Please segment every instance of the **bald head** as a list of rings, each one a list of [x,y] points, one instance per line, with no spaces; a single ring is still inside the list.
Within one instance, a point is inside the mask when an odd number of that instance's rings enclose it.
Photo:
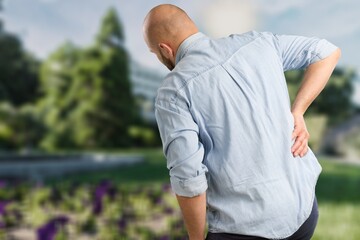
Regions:
[[[151,9],[144,19],[143,28],[143,33],[145,41],[149,47],[150,51],[154,52],[163,63],[164,57],[174,65],[176,52],[182,41],[191,35],[198,32],[197,27],[187,14],[180,8],[174,5],[168,4],[161,4]]]

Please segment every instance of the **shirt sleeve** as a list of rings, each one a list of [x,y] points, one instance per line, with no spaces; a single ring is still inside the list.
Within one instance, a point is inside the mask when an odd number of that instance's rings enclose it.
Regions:
[[[186,105],[187,104],[179,104],[180,99],[177,99],[177,103],[166,100],[157,100],[155,103],[155,117],[158,125],[159,131],[163,146],[163,151],[166,158],[170,176],[170,182],[173,190],[177,195],[189,197],[196,196],[206,191],[208,186],[207,182],[206,173],[209,169],[203,164],[204,152],[204,147],[198,138],[199,129],[190,112]]]
[[[337,46],[325,39],[321,39],[317,37],[309,37],[294,35],[284,35],[274,34],[275,40],[278,48],[279,54],[283,64],[284,71],[296,69],[301,69],[305,68],[309,65],[323,59],[327,57],[338,48]]]

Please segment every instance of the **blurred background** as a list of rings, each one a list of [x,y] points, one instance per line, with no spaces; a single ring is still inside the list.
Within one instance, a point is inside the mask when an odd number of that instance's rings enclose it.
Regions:
[[[184,9],[197,24],[201,32],[215,38],[253,30],[324,38],[342,48],[342,57],[327,85],[304,115],[310,135],[309,143],[323,168],[316,189],[320,213],[318,225],[313,239],[360,239],[360,62],[358,58],[360,47],[360,2],[353,0],[312,1],[248,0],[148,1],[98,0],[77,1],[63,0],[0,0],[0,235],[0,239],[39,240],[58,239],[98,239],[102,240],[131,239],[186,239],[186,233],[175,197],[169,185],[169,176],[154,115],[154,102],[157,90],[168,71],[147,48],[142,36],[142,21],[152,7],[162,3],[173,3]],[[301,82],[304,70],[286,72],[289,94],[293,102]]]

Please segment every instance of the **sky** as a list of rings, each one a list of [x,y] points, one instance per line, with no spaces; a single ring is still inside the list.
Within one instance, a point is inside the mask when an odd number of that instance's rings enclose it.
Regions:
[[[5,30],[17,34],[23,41],[25,48],[41,59],[45,59],[49,54],[56,50],[58,46],[68,40],[80,46],[86,46],[92,43],[95,35],[98,31],[101,19],[110,6],[115,7],[123,24],[125,33],[125,43],[133,59],[145,66],[150,67],[162,72],[166,73],[167,68],[159,63],[155,55],[149,52],[142,36],[142,25],[144,17],[151,8],[161,3],[172,3],[184,9],[198,26],[200,31],[211,37],[224,37],[233,33],[242,33],[250,30],[269,31],[280,34],[288,34],[308,36],[315,36],[326,39],[341,48],[343,54],[337,66],[350,67],[354,69],[360,74],[360,63],[358,56],[360,49],[360,22],[357,18],[360,14],[360,1],[354,0],[319,0],[315,1],[305,0],[200,0],[194,1],[123,0],[4,0],[4,9],[1,13],[1,17],[5,23]],[[355,85],[356,91],[353,97],[355,101],[360,104],[360,79]]]

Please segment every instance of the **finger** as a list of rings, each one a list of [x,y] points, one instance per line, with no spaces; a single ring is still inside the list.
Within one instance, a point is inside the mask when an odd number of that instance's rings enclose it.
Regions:
[[[300,130],[296,129],[294,129],[292,133],[291,140],[292,140],[298,136],[300,132]]]
[[[293,149],[291,151],[293,155],[294,156],[296,155],[294,154],[300,150],[298,149],[302,149],[301,146],[301,142],[296,142],[298,143],[296,147]]]
[[[308,151],[308,145],[307,143],[304,149],[300,154],[300,157],[303,157],[305,154],[306,156],[306,154]]]
[[[299,153],[303,150],[305,145],[307,145],[307,139],[305,134],[303,134],[301,135],[296,138],[296,142],[294,144],[291,149],[291,151],[294,155],[295,157],[295,153]]]
[[[298,136],[295,141],[295,142],[291,148],[291,152],[293,152],[299,149],[299,146],[300,148],[303,144],[304,138],[303,136]]]
[[[300,152],[304,149],[302,148],[304,147],[300,146],[293,152],[294,157],[297,157],[299,155],[299,151]]]
[[[303,142],[303,144],[294,152],[294,156],[301,156],[300,154],[305,151],[306,151],[307,147],[307,142]]]

